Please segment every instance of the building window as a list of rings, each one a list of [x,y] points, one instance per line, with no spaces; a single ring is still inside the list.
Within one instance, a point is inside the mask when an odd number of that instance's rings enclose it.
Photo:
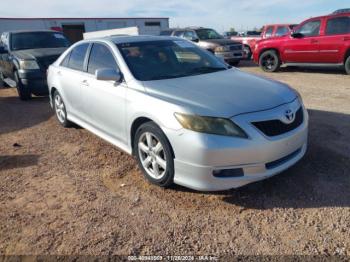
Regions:
[[[160,22],[159,22],[145,22],[145,26],[159,26],[160,28],[161,24]]]

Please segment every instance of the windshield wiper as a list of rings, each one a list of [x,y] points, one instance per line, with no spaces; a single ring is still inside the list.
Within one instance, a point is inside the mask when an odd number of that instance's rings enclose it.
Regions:
[[[227,68],[225,67],[197,67],[199,68],[195,68],[190,71],[190,74],[203,73],[208,73],[220,71],[227,70]]]

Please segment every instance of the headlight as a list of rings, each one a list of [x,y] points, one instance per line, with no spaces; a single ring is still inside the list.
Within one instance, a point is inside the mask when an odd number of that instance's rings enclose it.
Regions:
[[[223,118],[207,117],[194,115],[190,115],[178,113],[174,113],[176,118],[183,127],[183,128],[198,132],[226,136],[231,136],[244,138],[248,138],[247,134],[238,126],[230,120]]]
[[[215,52],[225,52],[230,51],[230,47],[228,46],[219,46],[215,48]]]
[[[35,69],[39,69],[39,66],[35,60],[20,60],[20,68],[23,69],[28,70]]]

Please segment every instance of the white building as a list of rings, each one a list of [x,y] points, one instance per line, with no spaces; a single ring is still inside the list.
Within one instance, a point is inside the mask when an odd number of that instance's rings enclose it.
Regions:
[[[138,27],[140,34],[153,35],[159,35],[160,31],[169,28],[169,18],[0,18],[0,34],[5,31],[20,30],[32,30],[49,29],[62,31],[71,41],[73,43],[82,39],[83,39],[83,33],[102,30],[113,29],[128,27]]]

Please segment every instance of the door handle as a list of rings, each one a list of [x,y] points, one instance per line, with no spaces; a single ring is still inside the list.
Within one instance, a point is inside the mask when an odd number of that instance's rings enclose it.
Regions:
[[[344,37],[344,41],[350,41],[350,37]]]
[[[311,40],[312,45],[313,44],[316,44],[320,42],[317,40]]]
[[[63,74],[61,73],[63,72],[59,71],[58,70],[57,75],[61,76]]]
[[[87,80],[84,80],[80,83],[85,86],[89,86],[89,84]]]

